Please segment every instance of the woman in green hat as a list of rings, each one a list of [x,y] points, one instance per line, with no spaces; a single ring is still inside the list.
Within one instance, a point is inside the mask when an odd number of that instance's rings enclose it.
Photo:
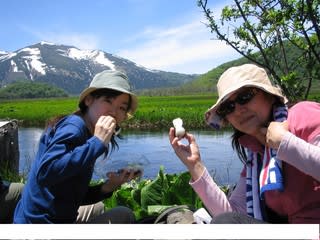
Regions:
[[[114,190],[137,176],[134,172],[125,169],[119,173],[108,173],[108,180],[102,184],[95,186],[89,186],[92,176],[96,159],[100,156],[118,147],[116,140],[116,130],[120,124],[134,113],[137,107],[137,98],[132,92],[126,75],[122,72],[106,70],[96,75],[88,87],[81,93],[79,101],[79,110],[74,113],[55,120],[50,123],[41,137],[37,154],[32,166],[29,176],[20,200],[17,205],[14,217],[14,223],[75,223],[78,216],[79,205],[93,204],[111,196]],[[102,211],[98,213],[96,217],[87,221],[93,223],[134,223],[134,215],[130,209],[121,206],[106,213],[102,206]],[[97,211],[93,208],[88,211]]]

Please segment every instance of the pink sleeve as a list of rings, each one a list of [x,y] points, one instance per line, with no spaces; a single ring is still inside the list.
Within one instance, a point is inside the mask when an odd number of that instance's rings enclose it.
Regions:
[[[295,167],[301,171],[313,177],[320,182],[320,108],[320,103],[305,101],[297,104],[289,109],[288,122],[290,132],[286,133],[280,144],[277,154],[277,157]]]
[[[245,212],[245,178],[241,177],[234,191],[233,191],[229,201],[225,194],[213,180],[206,168],[201,177],[195,181],[190,183],[190,184],[203,202],[206,207],[212,216],[220,214],[226,212],[237,211],[241,212]]]
[[[289,131],[300,138],[306,141],[306,142],[310,142],[320,135],[320,103],[305,101],[299,103],[295,105],[289,109],[288,119]]]
[[[286,162],[295,167],[306,174],[310,175],[317,180],[320,181],[320,135],[315,138],[312,142],[308,143],[302,139],[299,138],[292,134],[293,133],[287,132],[282,140],[277,153],[278,158]]]

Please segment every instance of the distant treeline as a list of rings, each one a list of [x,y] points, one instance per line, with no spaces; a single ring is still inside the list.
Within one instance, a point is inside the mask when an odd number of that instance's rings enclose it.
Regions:
[[[66,97],[69,95],[63,90],[54,86],[44,83],[25,81],[18,81],[16,82],[11,84],[7,86],[0,88],[0,99],[15,99],[36,98],[47,98]]]

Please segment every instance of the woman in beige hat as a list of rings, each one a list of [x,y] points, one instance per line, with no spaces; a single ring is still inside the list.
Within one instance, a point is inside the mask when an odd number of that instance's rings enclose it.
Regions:
[[[108,173],[108,179],[105,183],[89,187],[96,159],[100,156],[107,153],[117,147],[116,136],[116,129],[120,124],[134,113],[137,107],[137,98],[132,92],[126,75],[122,72],[106,70],[96,75],[88,87],[81,93],[79,101],[79,111],[51,122],[40,139],[38,152],[34,161],[20,200],[17,205],[14,217],[14,223],[70,223],[87,221],[93,223],[134,223],[134,215],[130,209],[121,206],[105,213],[103,205],[91,205],[79,211],[92,218],[81,217],[77,219],[80,205],[92,204],[111,196],[114,190],[137,176],[134,172],[125,169],[119,173]],[[91,215],[98,215],[93,219]]]
[[[184,137],[188,140],[188,144],[183,144],[178,137],[174,137],[174,128],[170,129],[169,136],[171,144],[176,154],[187,167],[192,177],[190,184],[200,197],[213,218],[212,223],[262,223],[266,222],[275,223],[320,223],[320,103],[305,101],[296,104],[288,110],[286,105],[287,99],[278,88],[272,85],[265,70],[253,64],[245,64],[243,65],[229,68],[220,77],[217,86],[219,97],[217,101],[205,114],[207,123],[214,128],[218,129],[229,124],[234,130],[232,137],[232,145],[244,165],[238,182],[230,197],[226,196],[216,184],[209,174],[201,159],[199,149],[193,135],[187,133]]]

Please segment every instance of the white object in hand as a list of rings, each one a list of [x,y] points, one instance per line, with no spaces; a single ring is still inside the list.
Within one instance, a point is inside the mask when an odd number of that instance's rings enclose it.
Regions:
[[[183,123],[183,122],[181,118],[177,118],[173,120],[173,124],[175,129],[175,136],[179,138],[182,138],[185,134],[185,129],[182,127]]]

